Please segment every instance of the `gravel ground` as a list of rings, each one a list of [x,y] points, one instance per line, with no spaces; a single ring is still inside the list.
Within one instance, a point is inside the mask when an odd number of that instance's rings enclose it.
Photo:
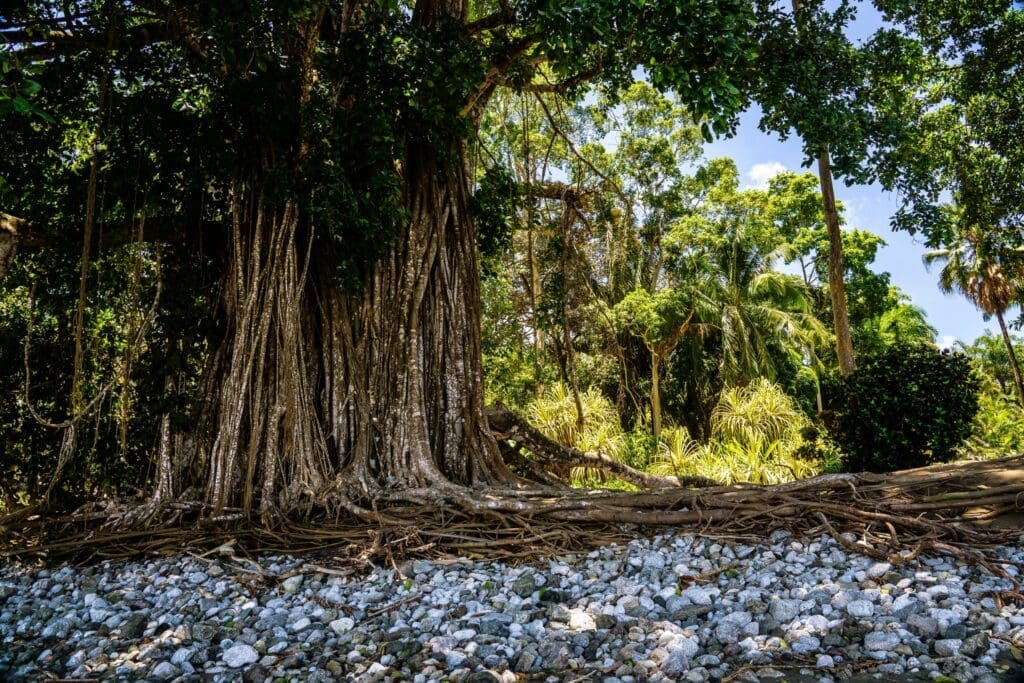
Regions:
[[[190,556],[77,568],[32,569],[0,566],[0,680],[39,680],[49,677],[162,681],[403,680],[516,681],[758,681],[868,680],[1019,681],[1018,646],[1024,647],[1024,604],[1000,601],[995,594],[1012,588],[1010,582],[945,557],[922,557],[897,567],[848,552],[828,536],[801,541],[779,531],[762,545],[729,545],[689,535],[667,535],[518,567],[479,561],[415,562],[350,577],[303,557],[269,556],[250,560],[232,557],[227,547],[204,558]],[[1000,549],[1006,572],[1016,577],[1024,563],[1024,535],[1018,545]]]

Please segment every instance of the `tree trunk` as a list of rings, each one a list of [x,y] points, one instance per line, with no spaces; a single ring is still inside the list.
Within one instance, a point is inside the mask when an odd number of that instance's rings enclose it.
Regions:
[[[534,353],[533,364],[534,380],[535,384],[534,391],[535,397],[540,397],[543,393],[543,359],[544,347],[540,324],[538,308],[538,293],[541,288],[540,275],[535,252],[535,243],[536,239],[531,219],[529,223],[528,234],[527,253],[529,272],[529,301],[531,320],[533,331],[533,349]]]
[[[561,309],[562,315],[563,337],[566,356],[566,370],[567,380],[573,397],[577,415],[577,425],[581,430],[586,422],[582,404],[576,369],[574,346],[570,327],[568,298],[569,292],[569,269],[568,265],[569,247],[571,236],[570,231],[574,215],[570,202],[565,202],[562,217],[562,237],[560,259],[560,264],[562,283]]]
[[[152,496],[153,502],[161,502],[173,498],[175,494],[174,490],[175,480],[174,436],[171,429],[171,415],[168,410],[161,414],[161,421],[157,447],[157,454],[155,466],[154,485]],[[169,374],[165,379],[164,391],[166,396],[170,396],[174,390],[174,378]]]
[[[1007,329],[1002,311],[996,311],[995,315],[999,324],[1004,343],[1007,349],[1013,375],[1018,402],[1024,407],[1024,382],[1022,382],[1022,375],[1013,345]]]
[[[412,222],[387,256],[375,266],[365,296],[349,298],[351,304],[361,305],[360,329],[350,330],[365,358],[351,368],[365,381],[370,421],[361,428],[375,431],[372,447],[355,449],[348,468],[361,476],[369,470],[381,479],[412,487],[440,484],[447,481],[468,485],[507,482],[513,479],[500,457],[483,412],[484,402],[480,340],[480,293],[474,230],[469,212],[468,178],[459,143],[452,143],[461,160],[448,169],[431,149],[411,145],[405,166],[407,202]]]
[[[651,392],[652,434],[656,437],[660,436],[661,426],[662,410],[660,392],[660,359],[657,353],[652,351],[651,356]]]
[[[430,147],[411,143],[403,166],[409,222],[387,254],[373,266],[360,293],[342,293],[335,282],[330,255],[315,247],[315,227],[306,224],[295,205],[267,206],[258,191],[240,187],[235,200],[234,237],[225,290],[228,335],[213,373],[217,380],[206,492],[214,511],[240,506],[243,512],[304,509],[331,504],[333,499],[369,499],[386,488],[429,488],[439,492],[455,490],[455,485],[508,484],[516,479],[503,463],[485,417],[480,342],[480,296],[475,235],[469,212],[469,185],[464,162],[444,163]],[[461,157],[461,145],[453,140],[452,147]]]
[[[3,282],[15,256],[20,239],[18,228],[20,222],[12,216],[0,212],[0,283]]]
[[[842,239],[827,146],[823,146],[818,158],[820,185],[829,244],[828,271],[830,296],[832,305],[838,363],[841,376],[848,376],[854,369],[855,365],[851,335],[847,310],[843,264]]]

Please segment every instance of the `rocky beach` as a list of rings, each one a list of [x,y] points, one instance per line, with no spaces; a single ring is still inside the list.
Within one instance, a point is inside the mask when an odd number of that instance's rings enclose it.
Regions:
[[[9,565],[0,568],[0,680],[34,681],[46,678],[145,681],[603,681],[613,683],[672,681],[826,681],[833,680],[1010,681],[1019,675],[1020,646],[1024,646],[1024,606],[1013,594],[1024,560],[1024,543],[997,549],[1002,578],[982,567],[943,556],[924,556],[892,564],[846,550],[857,539],[796,538],[779,531],[761,543],[718,541],[680,533],[515,566],[476,559],[413,560],[396,566],[355,571],[327,557],[269,556],[243,557],[228,546],[206,553],[120,563],[44,568]]]

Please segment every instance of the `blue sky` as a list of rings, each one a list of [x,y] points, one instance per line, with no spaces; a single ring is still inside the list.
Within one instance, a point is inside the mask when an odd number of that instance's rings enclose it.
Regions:
[[[928,273],[921,259],[926,250],[922,243],[904,232],[890,230],[890,219],[899,207],[899,198],[877,185],[848,185],[836,180],[836,197],[845,205],[847,225],[869,230],[883,237],[888,245],[880,250],[875,263],[875,270],[889,272],[893,283],[910,296],[913,303],[927,311],[929,321],[938,331],[937,341],[946,346],[956,339],[971,342],[986,329],[996,330],[995,322],[986,323],[978,310],[958,295],[944,295],[937,287],[937,270]],[[800,168],[803,157],[799,138],[791,137],[783,143],[776,136],[763,133],[756,126],[761,113],[753,109],[742,116],[737,135],[731,139],[719,140],[705,146],[705,158],[728,156],[735,160],[741,174],[743,183],[751,187],[763,185],[771,175],[783,170],[816,172],[816,168],[808,169]]]
[[[929,323],[938,330],[937,341],[943,346],[948,346],[956,339],[971,342],[987,329],[998,332],[995,321],[985,322],[980,312],[958,295],[944,295],[937,287],[937,267],[930,273],[924,267],[922,257],[926,250],[922,243],[904,232],[890,230],[890,219],[899,207],[899,197],[875,185],[848,185],[836,180],[836,197],[845,204],[847,225],[872,231],[885,239],[887,246],[880,250],[875,266],[876,270],[890,272],[892,282],[910,296],[913,303],[927,311]],[[816,169],[801,169],[802,156],[800,138],[791,137],[783,143],[777,136],[763,133],[756,127],[761,113],[756,109],[743,113],[736,137],[705,145],[705,158],[727,156],[734,159],[745,183],[750,186],[762,185],[773,174],[781,170],[803,171]],[[849,34],[855,40],[861,40],[872,34],[881,24],[881,18],[873,8],[862,3],[860,13]],[[1015,318],[1018,312],[1015,307],[1008,318]]]

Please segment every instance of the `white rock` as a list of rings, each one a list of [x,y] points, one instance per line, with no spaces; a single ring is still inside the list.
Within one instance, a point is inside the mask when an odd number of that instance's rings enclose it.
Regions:
[[[300,589],[304,581],[304,576],[300,574],[289,577],[283,581],[281,585],[283,590],[288,593],[295,593]]]
[[[870,602],[866,600],[855,600],[846,605],[846,609],[849,615],[858,618],[870,618],[874,612],[874,605]]]
[[[259,660],[259,655],[254,648],[246,644],[238,644],[231,647],[223,653],[222,660],[229,666],[233,668],[239,668],[254,663]]]
[[[169,680],[178,676],[179,671],[174,665],[168,662],[161,662],[152,669],[149,676],[157,680]]]
[[[893,633],[876,631],[866,634],[864,640],[865,648],[870,651],[892,651],[900,644],[900,640],[897,634]]]
[[[579,631],[591,631],[596,629],[596,624],[594,618],[585,612],[578,610],[572,610],[570,614],[569,625],[571,629]]]
[[[867,576],[874,578],[882,577],[892,569],[892,565],[887,562],[879,562],[870,566],[867,570]]]
[[[709,591],[700,587],[694,586],[686,589],[682,592],[682,596],[690,600],[693,604],[700,605],[712,605],[712,597]]]
[[[354,627],[354,620],[348,617],[343,617],[329,622],[329,627],[335,634],[340,635],[351,631]]]

